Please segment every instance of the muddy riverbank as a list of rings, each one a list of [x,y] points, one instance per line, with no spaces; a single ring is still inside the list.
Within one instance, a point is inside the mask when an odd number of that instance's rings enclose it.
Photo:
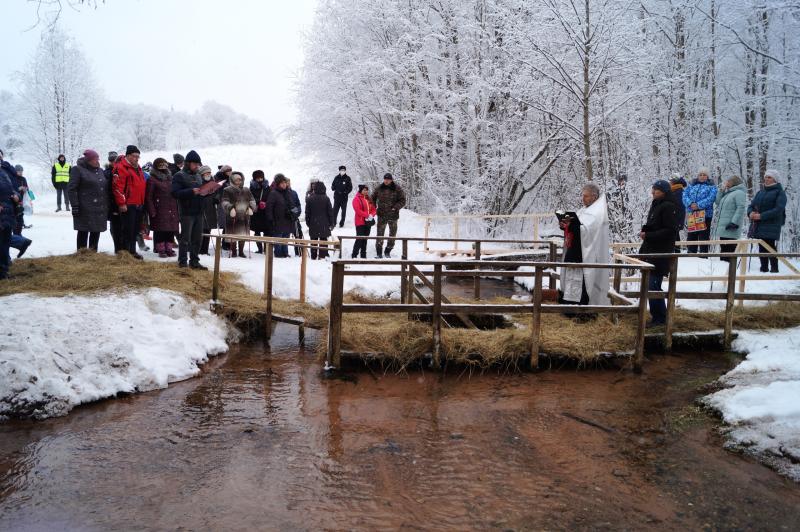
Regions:
[[[208,366],[201,377],[157,391],[80,407],[66,417],[37,422],[15,421],[0,425],[0,530],[80,529],[389,529],[680,528],[796,529],[800,524],[800,488],[749,458],[723,450],[712,419],[693,405],[701,386],[728,370],[734,361],[721,354],[657,356],[647,362],[644,375],[615,371],[559,371],[515,374],[449,375],[427,372],[387,376],[366,371],[325,379],[314,353],[314,331],[309,333],[307,349],[296,349],[296,328],[278,325],[271,349],[261,345],[240,346]]]

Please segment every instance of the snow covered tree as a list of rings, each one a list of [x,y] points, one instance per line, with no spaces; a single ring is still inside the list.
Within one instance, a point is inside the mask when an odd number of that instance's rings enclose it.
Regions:
[[[59,154],[65,154],[68,160],[73,160],[87,147],[85,142],[89,137],[97,115],[102,107],[102,95],[94,80],[88,61],[73,39],[57,26],[44,31],[38,47],[26,70],[21,74],[22,124],[26,139],[38,160],[44,164],[52,164]]]

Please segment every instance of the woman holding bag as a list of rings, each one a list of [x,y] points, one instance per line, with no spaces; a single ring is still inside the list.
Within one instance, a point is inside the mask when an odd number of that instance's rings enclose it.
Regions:
[[[352,205],[355,215],[356,236],[369,236],[372,227],[375,223],[376,207],[371,201],[368,186],[362,184],[358,186],[358,192],[354,198]],[[364,238],[356,239],[352,252],[351,258],[356,259],[360,254],[360,258],[365,259],[366,257],[367,240]]]

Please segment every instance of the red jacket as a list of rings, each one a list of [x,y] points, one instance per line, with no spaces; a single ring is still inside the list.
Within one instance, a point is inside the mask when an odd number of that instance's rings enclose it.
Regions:
[[[118,206],[126,205],[141,206],[145,203],[145,197],[146,183],[142,169],[138,165],[135,168],[124,158],[115,165],[112,188],[115,201]]]
[[[362,194],[358,194],[353,198],[352,206],[355,212],[355,226],[361,226],[365,224],[365,218],[369,216],[376,217],[376,208],[369,198],[365,198]]]

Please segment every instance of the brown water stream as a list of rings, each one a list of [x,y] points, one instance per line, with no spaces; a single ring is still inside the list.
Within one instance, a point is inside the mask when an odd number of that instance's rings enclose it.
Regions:
[[[643,376],[617,371],[556,371],[533,374],[444,375],[427,372],[383,376],[366,371],[326,380],[311,350],[296,349],[296,329],[279,325],[271,349],[259,345],[238,347],[208,366],[202,376],[162,390],[79,407],[65,418],[0,424],[0,530],[203,529],[208,530],[305,529],[625,529],[797,529],[800,524],[800,488],[752,460],[723,450],[710,418],[691,407],[700,386],[731,366],[725,355],[658,356],[647,362]]]

